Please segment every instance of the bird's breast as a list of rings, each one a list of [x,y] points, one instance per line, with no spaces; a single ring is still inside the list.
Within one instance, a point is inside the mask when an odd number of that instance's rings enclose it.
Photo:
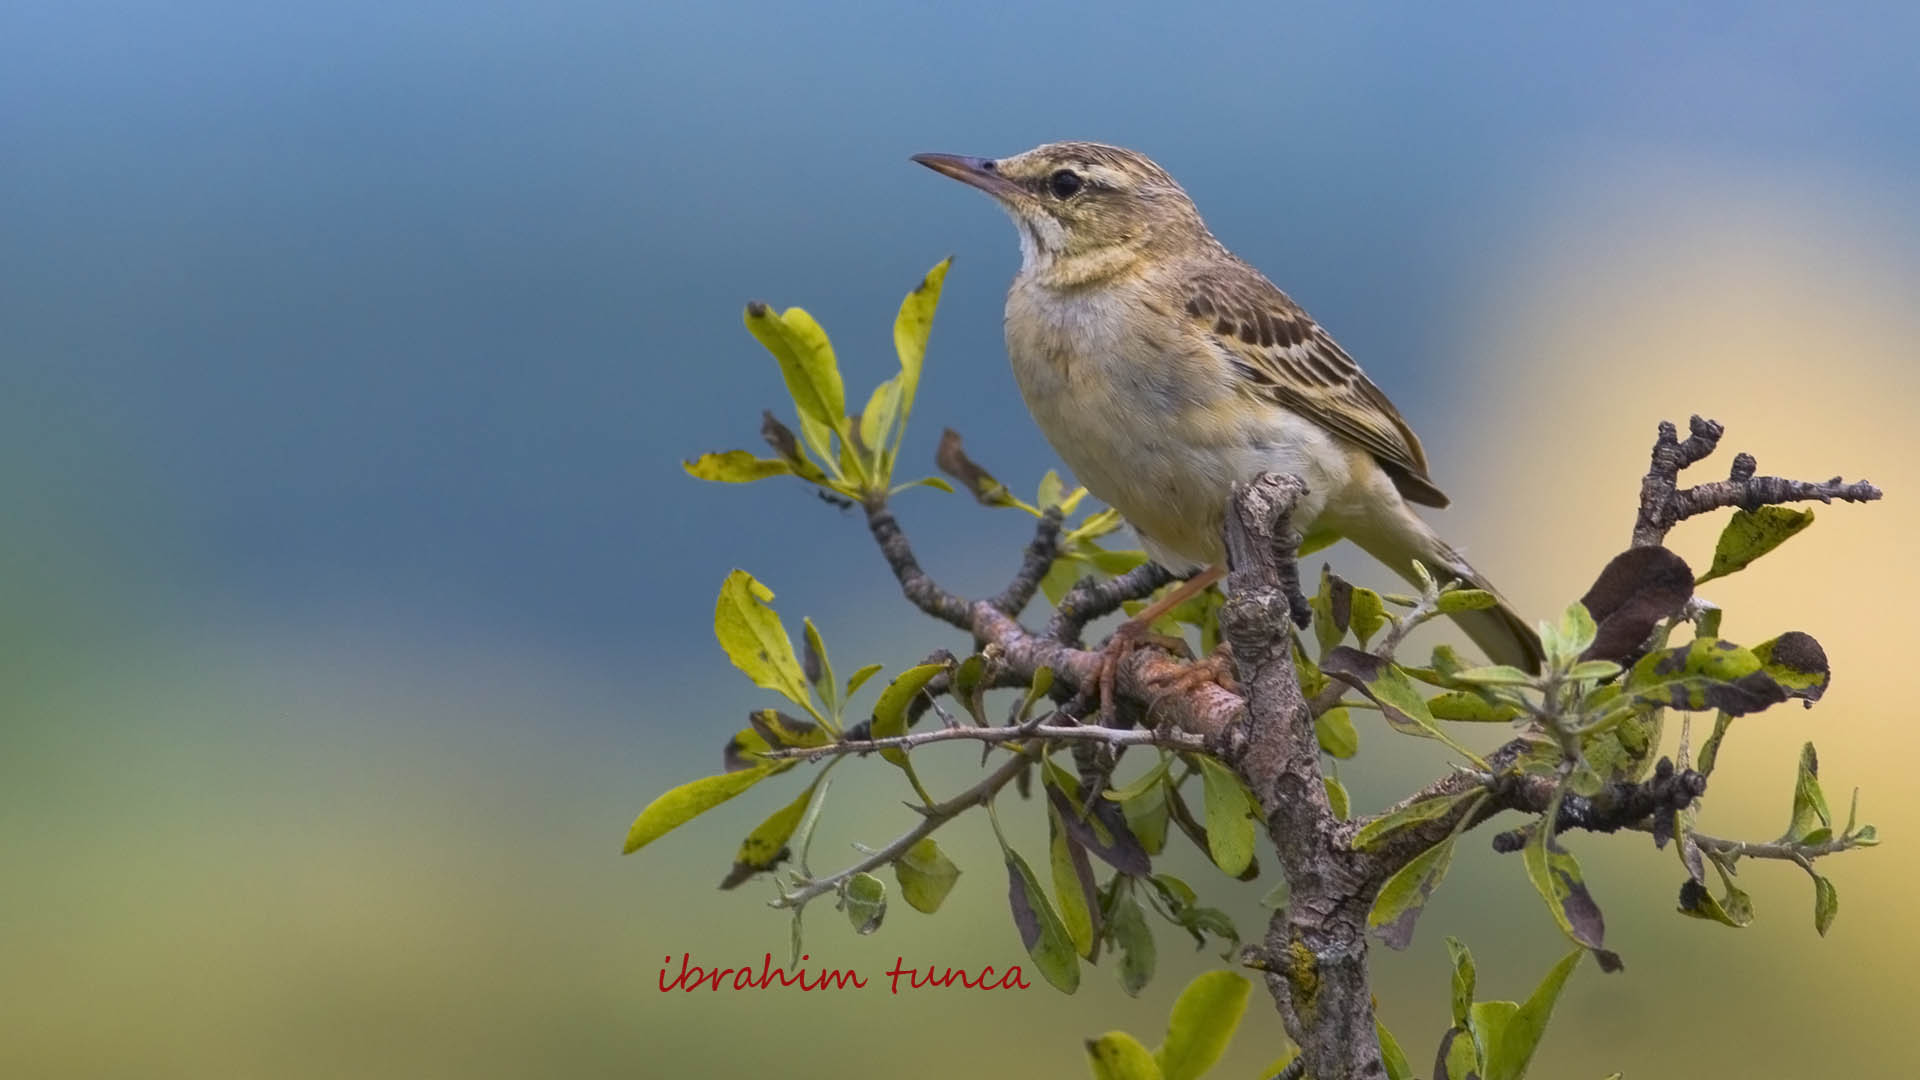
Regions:
[[[1316,447],[1306,444],[1321,434],[1284,409],[1254,407],[1234,389],[1225,361],[1204,337],[1189,334],[1186,322],[1149,296],[1126,290],[1092,290],[1065,295],[1016,283],[1007,304],[1006,337],[1016,380],[1034,420],[1060,457],[1094,496],[1122,513],[1162,562],[1213,563],[1221,558],[1220,524],[1232,484],[1269,467],[1310,474]]]

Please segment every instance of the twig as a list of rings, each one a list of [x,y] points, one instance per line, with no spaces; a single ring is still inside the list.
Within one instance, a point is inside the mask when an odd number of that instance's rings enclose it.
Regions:
[[[913,828],[883,848],[869,854],[858,863],[829,877],[809,880],[790,893],[785,892],[769,905],[778,908],[795,907],[825,893],[837,890],[843,882],[856,875],[891,863],[911,849],[913,845],[968,809],[985,801],[1027,769],[1031,762],[1028,751],[1022,751],[981,781],[952,799],[929,807],[913,807],[925,816]]]
[[[1058,506],[1048,508],[1040,519],[1033,538],[1025,550],[1021,567],[1009,585],[990,602],[1008,616],[1017,616],[1030,602],[1058,556],[1062,517]]]
[[[843,740],[816,747],[781,748],[762,752],[758,756],[771,759],[792,758],[807,761],[852,754],[862,754],[887,749],[910,750],[933,743],[961,741],[995,744],[1028,740],[1103,744],[1112,747],[1150,745],[1188,752],[1203,751],[1208,747],[1204,739],[1181,731],[1157,731],[1145,729],[1118,729],[1089,725],[1026,724],[1015,726],[982,728],[968,727],[943,728],[880,739]]]
[[[1695,415],[1690,419],[1690,437],[1682,442],[1673,423],[1663,421],[1651,457],[1651,468],[1643,479],[1640,504],[1633,534],[1633,547],[1660,545],[1674,524],[1721,507],[1750,509],[1793,502],[1874,501],[1882,498],[1882,491],[1866,481],[1847,483],[1837,476],[1825,482],[1796,481],[1774,476],[1756,476],[1757,461],[1745,452],[1736,455],[1727,480],[1678,489],[1678,472],[1713,454],[1725,430],[1719,423]]]
[[[1046,629],[1046,636],[1063,644],[1078,645],[1087,623],[1121,609],[1126,602],[1146,598],[1176,578],[1157,563],[1149,562],[1104,582],[1091,577],[1083,578],[1064,595]]]
[[[925,613],[964,630],[971,628],[967,601],[940,587],[921,569],[905,536],[883,498],[875,498],[865,504],[869,528],[907,598]]]

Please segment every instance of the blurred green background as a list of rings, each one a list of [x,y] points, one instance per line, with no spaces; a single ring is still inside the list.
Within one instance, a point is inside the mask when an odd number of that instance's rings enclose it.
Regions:
[[[787,483],[744,489],[697,484],[677,464],[699,450],[754,445],[759,409],[784,401],[773,365],[737,322],[746,298],[807,306],[836,337],[844,370],[863,389],[892,369],[888,324],[900,296],[936,258],[957,252],[905,454],[925,465],[941,425],[1020,489],[1054,463],[1016,398],[1000,345],[1000,296],[1018,258],[1010,228],[985,201],[905,162],[917,150],[1002,155],[1051,138],[1098,138],[1143,148],[1187,183],[1218,234],[1326,322],[1420,429],[1454,505],[1442,524],[1524,609],[1556,612],[1624,542],[1655,421],[1707,411],[1773,473],[1873,478],[1891,492],[1879,507],[1822,509],[1817,527],[1751,571],[1711,588],[1737,638],[1810,630],[1833,655],[1835,687],[1821,706],[1742,721],[1724,753],[1701,828],[1762,839],[1785,827],[1796,748],[1814,737],[1836,801],[1855,784],[1886,845],[1830,864],[1842,906],[1830,938],[1813,934],[1811,886],[1796,868],[1755,864],[1743,874],[1760,920],[1739,932],[1676,916],[1677,863],[1639,837],[1574,839],[1628,970],[1575,975],[1535,1075],[1820,1077],[1904,1070],[1902,1030],[1920,986],[1909,778],[1913,483],[1920,94],[1911,6],[1631,5],[1570,9],[1211,5],[558,4],[81,3],[0,9],[0,1017],[0,1075],[29,1077],[826,1076],[889,1068],[925,1077],[1083,1075],[1079,1039],[1121,1025],[1154,1039],[1178,985],[1216,960],[1162,930],[1160,979],[1136,1002],[1099,969],[1078,993],[659,993],[663,956],[730,966],[786,945],[763,883],[716,893],[737,839],[800,784],[787,776],[625,860],[616,853],[630,817],[664,787],[717,769],[720,742],[768,698],[734,673],[708,631],[712,597],[729,568],[747,566],[824,630],[841,670],[964,644],[904,607],[856,522]],[[1424,1073],[1443,1020],[1446,932],[1476,949],[1485,994],[1521,996],[1565,946],[1515,864],[1467,844],[1410,951],[1377,958],[1382,1010]],[[986,822],[965,820],[942,838],[966,873],[938,921],[899,906],[871,939],[820,907],[808,943],[815,962],[878,974],[894,961],[997,967],[1021,959]],[[960,590],[994,587],[1014,563],[1025,519],[924,490],[899,504],[929,568]],[[815,850],[821,863],[907,827],[898,774],[878,766],[841,771]],[[1433,749],[1363,727],[1364,754],[1341,773],[1366,808],[1443,767]],[[1282,1039],[1259,999],[1221,1076],[1253,1077]],[[1180,857],[1171,863],[1253,931],[1260,893]],[[951,791],[976,759],[962,750],[928,757],[928,781]],[[1716,524],[1678,531],[1681,552],[1704,560]],[[1038,856],[1037,814],[1012,812],[1015,839]]]

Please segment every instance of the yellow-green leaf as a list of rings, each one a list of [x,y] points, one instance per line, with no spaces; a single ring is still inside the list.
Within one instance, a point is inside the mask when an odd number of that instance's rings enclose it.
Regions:
[[[886,912],[885,884],[871,873],[861,872],[848,879],[840,900],[849,918],[850,923],[858,934],[865,935],[873,933],[880,927]]]
[[[1189,983],[1173,1005],[1166,1038],[1154,1056],[1166,1080],[1195,1080],[1215,1064],[1223,1054],[1246,1008],[1251,985],[1246,978],[1232,971],[1214,971],[1201,974]]]
[[[771,869],[786,855],[789,842],[800,823],[820,781],[817,777],[793,802],[777,811],[752,831],[742,842],[732,868],[719,886],[724,890],[734,888],[756,873]]]
[[[662,794],[640,812],[631,826],[622,853],[631,854],[680,825],[745,791],[763,779],[794,765],[792,761],[780,761],[741,771],[723,773],[685,783]]]
[[[805,310],[793,307],[780,314],[761,302],[748,304],[744,321],[752,334],[775,357],[802,422],[803,436],[819,458],[831,462],[835,458],[822,430],[843,433],[846,429],[844,389],[831,344],[825,333]]]
[[[1086,849],[1078,844],[1062,824],[1057,805],[1049,799],[1050,862],[1052,882],[1061,920],[1079,955],[1091,958],[1096,938],[1097,891]]]
[[[1245,872],[1253,859],[1255,838],[1255,803],[1238,776],[1210,757],[1196,755],[1191,759],[1199,764],[1202,775],[1206,814],[1206,830],[1209,852],[1216,864],[1230,876],[1236,877]]]
[[[1002,842],[1009,877],[1009,901],[1015,923],[1023,943],[1043,978],[1061,992],[1071,994],[1077,990],[1080,977],[1079,959],[1072,940],[1026,861]]]
[[[1094,1080],[1162,1080],[1163,1074],[1149,1051],[1127,1032],[1116,1030],[1086,1042],[1085,1047]]]
[[[793,470],[785,460],[759,458],[744,449],[704,454],[694,460],[683,461],[683,469],[692,477],[712,481],[730,483],[746,483],[773,476],[790,474]]]
[[[1719,538],[1711,567],[1695,584],[1700,584],[1741,570],[1809,526],[1815,520],[1813,511],[1766,505],[1754,511],[1736,510]]]
[[[952,261],[950,257],[936,264],[903,300],[894,324],[894,342],[901,366],[899,417],[892,454],[896,454],[914,403],[923,366],[927,344],[945,278]]]
[[[806,683],[790,639],[775,612],[767,604],[775,594],[743,570],[733,570],[725,580],[715,606],[715,636],[734,664],[758,686],[781,693],[819,718],[808,696]]]
[[[893,864],[902,894],[910,906],[924,913],[935,913],[956,884],[961,871],[940,849],[932,837],[925,837],[915,843]]]
[[[1363,849],[1370,848],[1393,833],[1410,826],[1444,817],[1463,801],[1481,795],[1480,790],[1469,790],[1461,793],[1419,800],[1375,818],[1357,832],[1352,842],[1355,847]]]

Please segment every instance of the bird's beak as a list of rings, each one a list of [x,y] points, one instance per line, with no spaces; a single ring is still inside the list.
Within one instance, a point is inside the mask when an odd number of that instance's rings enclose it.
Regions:
[[[1015,199],[1025,194],[1024,189],[999,174],[993,159],[938,153],[915,154],[911,160],[949,177],[978,188],[1000,199]]]

